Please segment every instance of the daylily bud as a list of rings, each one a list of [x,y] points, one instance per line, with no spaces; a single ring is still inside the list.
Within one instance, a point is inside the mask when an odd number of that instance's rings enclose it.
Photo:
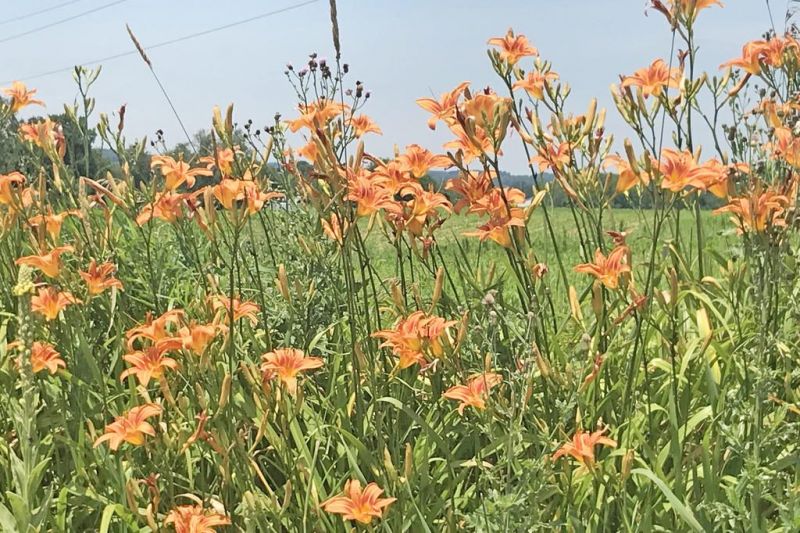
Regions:
[[[286,302],[291,304],[291,296],[289,290],[288,275],[287,277],[285,266],[284,264],[280,264],[278,268],[278,273],[277,277],[276,282],[277,287],[280,293]]]
[[[405,449],[404,464],[404,476],[406,480],[410,480],[413,473],[414,464],[413,453],[413,449],[411,443],[406,443]]]
[[[222,411],[226,406],[229,400],[230,395],[231,383],[231,375],[226,373],[223,379],[222,385],[218,402],[218,411]]]

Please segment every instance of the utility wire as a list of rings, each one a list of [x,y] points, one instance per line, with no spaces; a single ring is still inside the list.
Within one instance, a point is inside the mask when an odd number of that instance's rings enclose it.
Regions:
[[[28,30],[24,32],[0,38],[0,43],[4,43],[13,40],[45,30],[50,28],[82,17],[108,8],[122,3],[128,0],[116,0],[116,1],[108,3],[63,19],[62,19]]]
[[[320,0],[306,0],[306,1],[295,4],[279,9],[267,12],[231,23],[164,41],[148,46],[142,46],[143,50],[151,50],[214,33],[275,15],[286,12],[318,2]],[[85,66],[108,62],[125,57],[138,54],[138,51],[134,50],[119,53],[90,61],[79,63]],[[22,81],[26,81],[64,72],[72,71],[75,65],[56,69],[20,78],[16,78]],[[16,80],[7,80],[0,83],[1,86],[12,82]]]
[[[31,12],[21,15],[15,16],[11,18],[0,20],[0,26],[13,22],[15,22],[26,19],[31,17],[49,12],[69,5],[77,3],[84,0],[71,0],[50,7]]]

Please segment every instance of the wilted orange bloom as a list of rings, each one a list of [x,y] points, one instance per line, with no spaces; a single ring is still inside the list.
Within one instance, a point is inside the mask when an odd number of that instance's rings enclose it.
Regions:
[[[406,172],[408,172],[415,178],[420,178],[426,175],[431,168],[446,168],[451,166],[451,161],[446,155],[436,155],[417,144],[412,144],[406,147],[406,152],[398,156],[397,160],[401,169]]]
[[[595,454],[594,450],[597,445],[616,447],[617,442],[603,435],[608,428],[603,428],[590,433],[581,430],[577,430],[571,441],[564,444],[553,454],[553,461],[563,456],[569,455],[586,467],[592,468],[595,463]]]
[[[46,215],[37,215],[29,219],[30,224],[37,227],[41,224],[44,223],[47,232],[53,240],[57,240],[59,238],[62,226],[65,219],[70,216],[82,217],[80,211],[76,210],[69,210],[56,214],[50,213]]]
[[[653,95],[657,97],[662,94],[664,88],[678,88],[682,74],[680,68],[669,68],[667,64],[661,59],[657,59],[648,67],[638,70],[633,74],[624,78],[622,82],[622,87],[629,87],[631,86],[639,88],[645,98]]]
[[[199,158],[198,162],[205,164],[207,169],[210,171],[216,168],[218,168],[223,177],[232,175],[233,169],[233,165],[237,153],[241,153],[238,146],[234,146],[233,148],[224,148],[218,147],[216,151],[216,155],[210,155]]]
[[[66,368],[66,363],[50,343],[35,341],[32,346],[30,358],[33,372],[37,373],[46,369],[52,374],[56,374],[59,368]]]
[[[524,79],[518,81],[513,84],[513,89],[522,89],[526,91],[531,98],[538,100],[543,100],[545,88],[553,81],[557,80],[559,77],[558,73],[547,71],[549,72],[530,71]]]
[[[413,235],[417,236],[421,235],[425,224],[430,219],[434,219],[438,217],[438,209],[442,209],[449,212],[451,206],[445,195],[431,191],[422,190],[414,193],[414,198],[407,203],[408,209],[404,215],[407,231]]]
[[[43,150],[49,154],[54,154],[63,159],[66,152],[66,140],[61,125],[53,121],[48,117],[43,120],[36,122],[21,123],[19,126],[19,133],[23,141],[30,142]]]
[[[453,208],[454,212],[460,213],[466,208],[470,208],[485,196],[492,190],[494,174],[486,172],[462,172],[455,178],[448,180],[445,185],[446,189],[454,192],[461,197],[455,204]]]
[[[537,148],[538,155],[534,156],[530,162],[537,165],[540,171],[549,169],[555,172],[562,170],[571,163],[573,149],[569,142],[563,142],[556,146],[551,142]]]
[[[358,480],[350,480],[345,483],[343,494],[331,498],[322,503],[322,507],[326,512],[334,514],[341,514],[345,520],[354,520],[364,524],[370,524],[374,518],[381,518],[386,507],[394,502],[397,498],[381,498],[383,491],[376,483],[369,483],[362,491],[361,484]]]
[[[485,372],[474,376],[469,379],[466,385],[458,385],[451,387],[443,393],[443,397],[461,402],[458,407],[459,414],[463,415],[464,408],[471,406],[479,410],[484,410],[486,406],[486,400],[492,387],[497,385],[502,382],[502,375],[492,372]]]
[[[321,219],[322,228],[325,235],[336,242],[341,246],[344,244],[344,239],[343,234],[346,234],[349,227],[349,221],[346,219],[342,222],[336,213],[331,213],[329,220]]]
[[[498,52],[500,59],[507,61],[509,65],[515,65],[521,57],[531,56],[539,56],[538,50],[530,44],[527,38],[523,34],[515,35],[512,29],[510,28],[505,36],[492,38],[488,40],[488,44],[499,48]]]
[[[179,364],[173,359],[165,356],[165,352],[176,350],[183,347],[183,341],[179,338],[166,338],[142,350],[123,355],[123,359],[132,366],[120,374],[121,381],[132,375],[136,377],[142,386],[147,386],[151,379],[159,380],[163,376],[166,369],[174,370]]]
[[[22,187],[25,182],[25,176],[19,172],[15,171],[8,174],[0,174],[0,204],[12,206],[18,203],[17,199],[21,194]]]
[[[368,133],[374,133],[380,135],[382,134],[381,129],[374,123],[370,117],[364,114],[363,114],[350,118],[349,124],[353,129],[355,137],[359,138]]]
[[[173,223],[182,218],[185,214],[184,207],[188,207],[193,204],[200,191],[192,193],[177,193],[170,191],[158,192],[153,201],[145,205],[140,212],[136,219],[136,223],[141,226],[154,218],[160,219],[168,223]]]
[[[247,301],[243,302],[236,298],[234,298],[231,306],[231,301],[228,297],[220,295],[214,295],[209,298],[213,309],[217,314],[217,320],[218,324],[222,318],[222,313],[229,315],[225,322],[228,322],[232,308],[234,322],[246,317],[254,327],[258,322],[258,314],[260,310],[259,306],[253,302]]]
[[[48,322],[56,319],[61,311],[69,305],[82,303],[69,292],[60,292],[53,287],[43,287],[38,289],[38,293],[31,298],[31,307],[32,311],[42,314]]]
[[[216,527],[232,524],[229,518],[211,510],[205,510],[202,506],[196,505],[186,505],[176,507],[169,512],[164,522],[166,524],[172,524],[175,529],[176,533],[214,533]]]
[[[61,265],[60,256],[67,252],[71,252],[75,249],[71,246],[67,245],[54,248],[48,253],[40,255],[34,255],[22,257],[14,261],[18,265],[27,265],[39,269],[42,273],[51,278],[56,278],[59,274]]]
[[[165,179],[165,190],[173,191],[185,182],[188,187],[193,187],[198,176],[209,176],[213,174],[210,170],[202,168],[196,168],[192,169],[189,164],[185,163],[182,159],[176,160],[169,156],[155,155],[151,157],[150,164],[151,169],[160,168],[161,172]]]
[[[116,266],[109,262],[104,263],[98,266],[93,258],[86,272],[80,270],[79,274],[86,284],[89,295],[97,295],[112,287],[122,290],[123,286],[121,281],[112,276],[116,270]]]
[[[704,168],[699,166],[693,154],[687,151],[679,151],[667,148],[662,150],[660,161],[653,159],[653,167],[657,169],[662,176],[661,187],[677,193],[688,187],[692,187],[700,189],[705,189],[705,183],[703,179],[709,172],[709,168]]]
[[[632,167],[629,160],[618,155],[608,155],[603,162],[603,168],[615,168],[618,173],[618,178],[616,186],[616,192],[621,193],[626,192],[635,186],[639,184],[647,185],[650,180],[649,174],[638,168]]]
[[[203,355],[207,347],[216,337],[221,332],[227,331],[227,325],[211,323],[207,324],[197,324],[193,322],[186,326],[182,327],[177,334],[182,342],[182,347],[189,350],[197,355]]]
[[[616,246],[606,257],[599,248],[595,252],[594,263],[579,264],[574,268],[575,272],[587,274],[594,276],[600,282],[608,288],[613,290],[618,288],[620,275],[632,271],[627,261],[629,250],[626,246]]]
[[[127,344],[128,349],[132,349],[136,340],[140,339],[144,339],[148,340],[152,343],[156,343],[171,336],[168,330],[168,326],[179,324],[184,315],[184,311],[179,309],[171,309],[155,319],[148,313],[144,324],[132,328],[126,332]]]
[[[432,114],[427,123],[429,128],[434,130],[439,119],[449,125],[455,124],[455,112],[458,101],[461,95],[469,86],[469,82],[463,82],[451,91],[441,94],[439,101],[432,98],[420,98],[416,100],[416,103],[425,110]]]
[[[115,421],[105,427],[105,433],[94,442],[94,447],[97,447],[105,441],[109,441],[110,449],[116,451],[123,442],[127,442],[135,446],[139,446],[143,444],[145,440],[145,435],[154,436],[156,431],[151,424],[147,422],[148,418],[161,414],[162,409],[159,405],[152,403],[148,403],[143,405],[134,407],[122,415],[115,418]]]
[[[394,355],[399,357],[399,369],[404,369],[416,364],[424,364],[428,355],[432,357],[440,357],[444,352],[442,341],[448,337],[448,329],[457,321],[447,321],[439,317],[427,314],[422,311],[417,311],[405,318],[401,318],[397,321],[392,329],[379,331],[371,335],[386,340],[379,346],[391,348]]]
[[[280,348],[262,355],[261,371],[266,377],[273,376],[277,376],[286,387],[289,394],[295,395],[297,387],[297,376],[301,372],[322,367],[324,365],[322,358],[306,356],[302,350],[291,348]]]
[[[33,96],[38,91],[34,89],[27,89],[26,85],[19,81],[13,81],[11,87],[4,88],[2,89],[3,93],[11,99],[11,112],[15,113],[24,107],[31,105],[38,105],[42,106],[45,104],[40,100],[34,99]]]
[[[301,114],[298,119],[287,121],[289,128],[293,133],[302,128],[307,128],[312,131],[318,128],[324,128],[330,120],[339,115],[349,107],[330,100],[323,99],[307,105],[302,104],[297,107]]]
[[[789,204],[788,198],[771,190],[763,192],[755,191],[748,196],[735,198],[731,198],[727,205],[715,210],[713,214],[726,213],[732,213],[731,219],[739,228],[740,233],[751,231],[756,232],[764,232],[770,227],[785,226],[785,221],[783,217],[785,209]]]

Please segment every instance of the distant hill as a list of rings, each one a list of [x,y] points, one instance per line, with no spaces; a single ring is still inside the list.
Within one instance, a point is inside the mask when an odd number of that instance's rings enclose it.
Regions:
[[[532,186],[533,184],[531,176],[528,174],[523,175],[513,174],[501,171],[501,178],[503,186],[517,188],[523,191],[528,197],[532,196]],[[440,188],[449,180],[457,177],[459,171],[453,170],[440,171],[432,170],[428,174],[431,180]],[[541,174],[539,178],[540,185],[554,180],[552,174]]]

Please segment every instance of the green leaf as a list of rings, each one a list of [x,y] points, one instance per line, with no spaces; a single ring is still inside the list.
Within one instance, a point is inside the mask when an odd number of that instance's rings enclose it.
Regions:
[[[652,481],[661,491],[670,503],[674,512],[686,522],[694,531],[703,532],[704,529],[695,517],[692,511],[677,498],[664,481],[654,474],[650,469],[644,467],[638,468],[632,470],[632,474],[643,476]]]

